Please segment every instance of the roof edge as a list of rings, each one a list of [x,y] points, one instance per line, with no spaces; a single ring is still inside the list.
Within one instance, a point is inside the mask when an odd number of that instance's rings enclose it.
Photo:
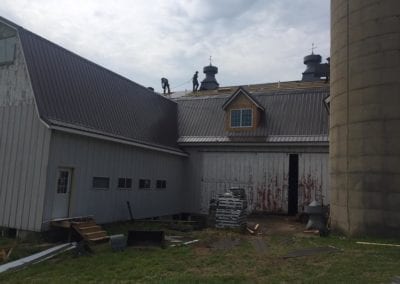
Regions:
[[[1,22],[7,25],[12,28],[17,29],[21,27],[22,26],[20,26],[13,22],[1,16],[0,17],[0,22]]]
[[[94,131],[90,131],[78,128],[79,127],[74,127],[59,125],[53,123],[49,125],[50,129],[78,135],[104,140],[142,148],[171,154],[185,157],[190,156],[182,150],[168,147],[164,147],[159,145],[144,142],[131,139],[127,139],[122,137]]]

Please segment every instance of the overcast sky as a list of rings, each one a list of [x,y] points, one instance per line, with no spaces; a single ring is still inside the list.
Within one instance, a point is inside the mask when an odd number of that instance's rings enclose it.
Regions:
[[[191,82],[182,84],[190,80],[196,69],[200,72],[200,82],[204,77],[202,68],[209,63],[209,56],[212,55],[212,63],[220,68],[216,78],[221,86],[250,84],[300,79],[305,67],[302,61],[304,56],[310,53],[313,41],[317,47],[315,53],[321,54],[324,59],[329,56],[330,41],[329,18],[330,0],[133,0],[1,0],[0,15],[74,52],[145,86],[152,86],[157,90],[161,90],[160,77],[167,77],[173,90],[191,89]]]

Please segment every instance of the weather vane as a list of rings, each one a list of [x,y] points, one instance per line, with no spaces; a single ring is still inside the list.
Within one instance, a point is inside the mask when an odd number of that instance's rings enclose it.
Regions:
[[[312,49],[311,47],[312,54],[314,54],[314,50],[318,47],[313,44],[315,43],[312,43]]]

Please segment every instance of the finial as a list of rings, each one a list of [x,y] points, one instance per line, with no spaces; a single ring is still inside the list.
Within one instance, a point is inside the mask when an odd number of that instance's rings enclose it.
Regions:
[[[313,51],[318,47],[313,44],[315,43],[312,43],[312,48],[311,49],[312,53],[311,53],[313,56],[314,52]]]
[[[209,60],[210,62],[210,66],[212,66],[212,56],[210,54]]]

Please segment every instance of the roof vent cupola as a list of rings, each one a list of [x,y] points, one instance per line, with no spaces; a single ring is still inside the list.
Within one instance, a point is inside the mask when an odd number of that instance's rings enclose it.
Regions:
[[[314,43],[312,46],[312,50],[311,54],[304,57],[304,64],[307,66],[306,69],[302,74],[302,81],[317,81],[321,79],[321,77],[325,77],[328,81],[329,75],[329,60],[328,58],[328,63],[323,63],[321,64],[322,59],[320,55],[316,54],[313,52],[316,47],[315,48]]]
[[[218,69],[217,67],[212,65],[211,60],[211,56],[210,58],[210,65],[203,68],[203,72],[205,73],[206,77],[201,83],[200,88],[200,90],[213,90],[218,89],[219,85],[214,75],[218,73]]]

